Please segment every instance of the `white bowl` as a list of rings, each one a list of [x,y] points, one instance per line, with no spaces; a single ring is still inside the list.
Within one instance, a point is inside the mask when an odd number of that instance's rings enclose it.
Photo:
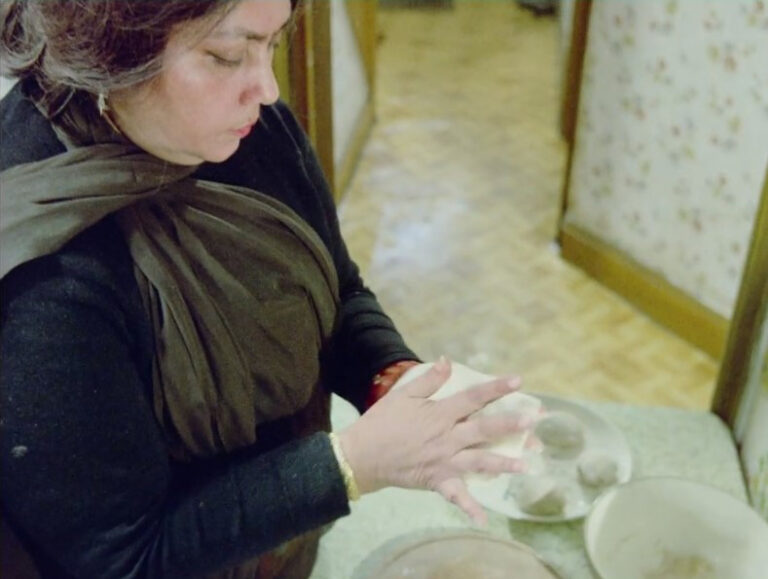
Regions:
[[[684,479],[663,477],[638,479],[610,489],[596,501],[585,522],[584,533],[586,549],[593,567],[602,579],[766,579],[768,575],[768,524],[747,504],[720,490]]]

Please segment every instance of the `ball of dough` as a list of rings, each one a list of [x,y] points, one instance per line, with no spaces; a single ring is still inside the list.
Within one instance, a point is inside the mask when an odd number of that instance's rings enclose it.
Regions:
[[[562,514],[566,504],[566,496],[565,487],[554,479],[546,476],[530,476],[525,478],[521,485],[516,499],[521,510],[529,514],[540,516],[554,516]]]
[[[578,469],[579,477],[582,483],[588,486],[595,487],[601,487],[613,485],[618,482],[618,465],[615,459],[610,455],[603,453],[597,453],[593,454],[587,454],[581,458],[578,464]]]
[[[548,449],[556,454],[570,454],[577,453],[583,448],[585,440],[584,426],[582,422],[572,415],[564,412],[553,412],[541,419],[535,427],[534,434]]]

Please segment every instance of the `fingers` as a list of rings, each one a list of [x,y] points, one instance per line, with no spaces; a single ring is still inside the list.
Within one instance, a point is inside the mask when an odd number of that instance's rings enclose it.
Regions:
[[[451,372],[451,362],[442,355],[428,372],[404,386],[403,392],[411,397],[427,398],[436,392],[449,379]]]
[[[451,478],[445,480],[438,484],[436,490],[447,500],[460,508],[476,523],[480,525],[485,525],[487,521],[487,515],[482,507],[469,493],[465,484],[461,478]]]
[[[463,472],[471,472],[481,474],[496,475],[506,473],[521,473],[526,471],[527,467],[525,461],[518,458],[512,458],[499,454],[477,449],[469,449],[457,453],[452,461],[452,465],[459,470]]]
[[[455,425],[453,431],[455,441],[459,448],[466,448],[496,442],[503,438],[530,428],[533,424],[533,420],[528,415],[506,414],[501,414],[490,416],[477,416]]]
[[[448,408],[448,412],[454,420],[459,421],[480,410],[492,402],[518,390],[521,385],[521,380],[518,376],[511,378],[500,378],[481,384],[473,386],[446,398],[440,402]]]

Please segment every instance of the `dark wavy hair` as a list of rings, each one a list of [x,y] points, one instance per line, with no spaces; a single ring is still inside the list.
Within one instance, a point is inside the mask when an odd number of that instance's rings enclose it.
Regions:
[[[134,86],[152,79],[160,70],[160,58],[174,27],[185,22],[215,23],[234,7],[237,0],[2,0],[0,7],[0,74],[22,80],[34,79],[36,87],[36,100],[51,117],[63,109],[75,93],[80,91],[95,95]],[[293,9],[299,0],[291,0]]]

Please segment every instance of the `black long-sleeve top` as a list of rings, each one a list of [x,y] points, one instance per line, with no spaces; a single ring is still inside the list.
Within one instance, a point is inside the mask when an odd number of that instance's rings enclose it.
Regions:
[[[0,397],[0,492],[2,513],[35,558],[45,577],[192,577],[214,571],[269,550],[289,538],[349,513],[345,487],[326,435],[320,434],[271,448],[262,445],[217,459],[181,464],[171,461],[151,405],[152,338],[149,322],[141,304],[128,249],[116,225],[108,217],[54,253],[18,267],[2,281]],[[399,359],[415,359],[369,289],[365,287],[341,237],[332,197],[307,139],[285,104],[262,108],[261,120],[233,157],[220,164],[202,164],[195,174],[199,178],[254,188],[288,205],[316,230],[333,257],[340,282],[341,316],[326,374],[331,388],[361,408],[374,373]],[[47,121],[16,86],[0,104],[0,170],[51,156],[64,150]]]

